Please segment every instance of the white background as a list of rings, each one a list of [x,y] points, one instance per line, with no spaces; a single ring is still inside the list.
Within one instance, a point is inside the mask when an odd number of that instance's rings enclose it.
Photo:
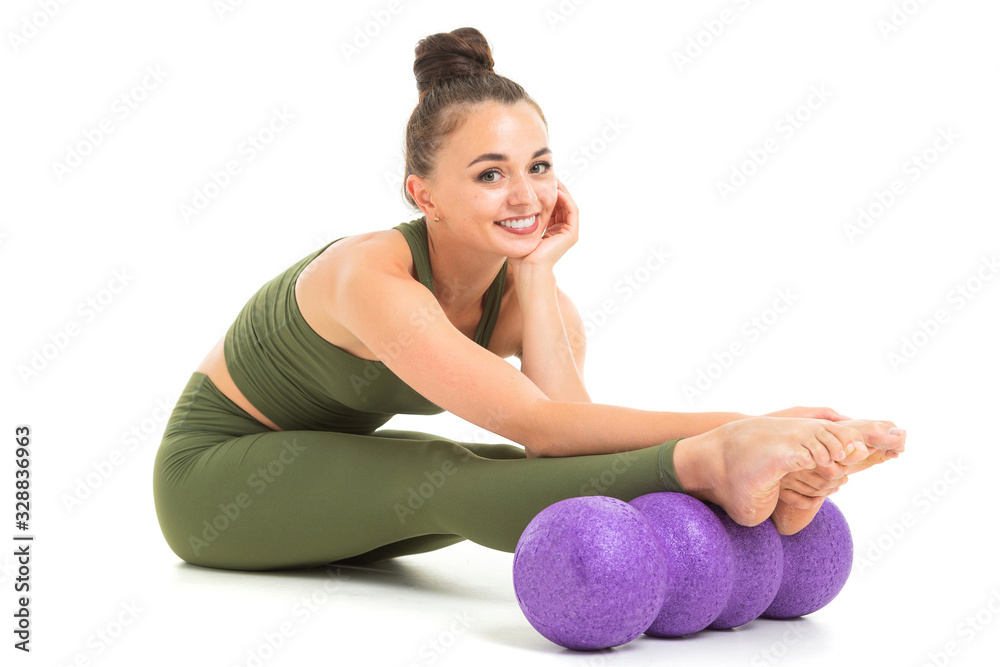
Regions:
[[[212,2],[49,2],[5,1],[0,52],[0,278],[4,287],[3,532],[12,536],[14,426],[32,427],[32,654],[13,650],[13,545],[0,556],[5,664],[255,664],[451,664],[698,665],[987,664],[1000,651],[994,472],[1000,459],[996,427],[1000,282],[988,262],[997,260],[998,51],[996,2],[894,2],[611,2],[242,2],[227,12]],[[557,265],[557,278],[588,321],[587,386],[595,402],[674,411],[733,410],[758,414],[796,405],[828,405],[850,416],[892,420],[909,432],[905,456],[856,476],[834,499],[852,525],[857,556],[848,585],[827,608],[796,622],[756,621],[732,632],[705,632],[680,640],[639,639],[615,650],[579,654],[551,644],[526,622],[512,593],[511,555],[467,543],[362,570],[238,573],[193,567],[178,560],[160,535],[152,503],[151,467],[167,414],[191,373],[261,284],[327,241],[417,218],[400,197],[403,127],[418,97],[412,72],[413,48],[422,36],[463,26],[479,27],[493,46],[497,71],[524,85],[546,113],[556,169],[581,208],[581,240]],[[396,417],[388,424],[468,440],[502,439],[445,413],[434,417]],[[199,214],[185,220],[180,210],[233,158],[242,168]],[[239,146],[266,126],[277,108],[295,116],[251,161]],[[718,188],[742,169],[750,175],[724,199]],[[860,206],[880,213],[852,238]],[[684,394],[701,372],[714,376],[698,397]],[[794,296],[784,313],[769,312],[781,289]],[[68,172],[57,167],[74,150],[89,153]],[[878,205],[898,178],[900,194],[880,212]],[[744,350],[725,365],[716,360],[735,342]],[[654,250],[671,254],[666,263],[647,266]],[[775,146],[760,167],[745,160]],[[87,146],[104,119],[111,132]],[[123,94],[136,107],[121,115]]]

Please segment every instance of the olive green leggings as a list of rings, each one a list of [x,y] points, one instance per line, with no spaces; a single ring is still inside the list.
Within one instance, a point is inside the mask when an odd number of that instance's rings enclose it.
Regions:
[[[483,546],[512,553],[524,528],[539,511],[560,500],[574,496],[603,495],[627,500],[656,491],[683,491],[673,471],[674,440],[643,449],[613,454],[527,459],[521,446],[459,442],[426,433],[385,429],[366,435],[324,431],[271,431],[219,391],[205,374],[194,372],[171,415],[155,459],[153,490],[157,517],[167,543],[178,557],[195,565],[240,570],[262,570],[318,566],[338,561],[361,563],[435,550],[467,539]]]

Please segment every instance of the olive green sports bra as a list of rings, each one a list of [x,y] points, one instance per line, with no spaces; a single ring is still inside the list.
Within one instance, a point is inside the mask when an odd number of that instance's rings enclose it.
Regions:
[[[327,341],[308,325],[300,312],[294,293],[296,279],[307,265],[342,236],[305,257],[266,283],[250,298],[226,333],[224,347],[226,365],[235,384],[251,404],[283,430],[318,430],[370,434],[396,414],[438,414],[445,411],[408,386],[382,362],[360,358]],[[392,227],[404,234],[411,251],[419,280],[433,293],[425,217],[421,217]],[[485,308],[474,337],[476,344],[487,347],[497,318],[506,277],[507,263],[506,259],[487,292]]]

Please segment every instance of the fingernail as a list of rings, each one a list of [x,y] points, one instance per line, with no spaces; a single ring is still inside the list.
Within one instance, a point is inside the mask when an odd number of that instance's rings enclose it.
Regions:
[[[859,441],[852,443],[853,448],[859,450],[863,452],[867,452],[867,449],[863,442]]]
[[[893,428],[889,430],[889,434],[892,435],[905,435],[905,432],[906,433],[904,429],[897,428]]]
[[[846,446],[845,451],[846,455],[850,455],[851,454],[855,451],[855,447],[854,443],[851,443]]]

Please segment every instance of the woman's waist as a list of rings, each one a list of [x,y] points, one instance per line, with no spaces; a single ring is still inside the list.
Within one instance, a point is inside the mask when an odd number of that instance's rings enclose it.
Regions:
[[[191,375],[168,419],[165,429],[165,433],[177,430],[192,430],[217,432],[237,435],[267,431],[271,429],[259,421],[222,392],[207,374],[196,370]]]

